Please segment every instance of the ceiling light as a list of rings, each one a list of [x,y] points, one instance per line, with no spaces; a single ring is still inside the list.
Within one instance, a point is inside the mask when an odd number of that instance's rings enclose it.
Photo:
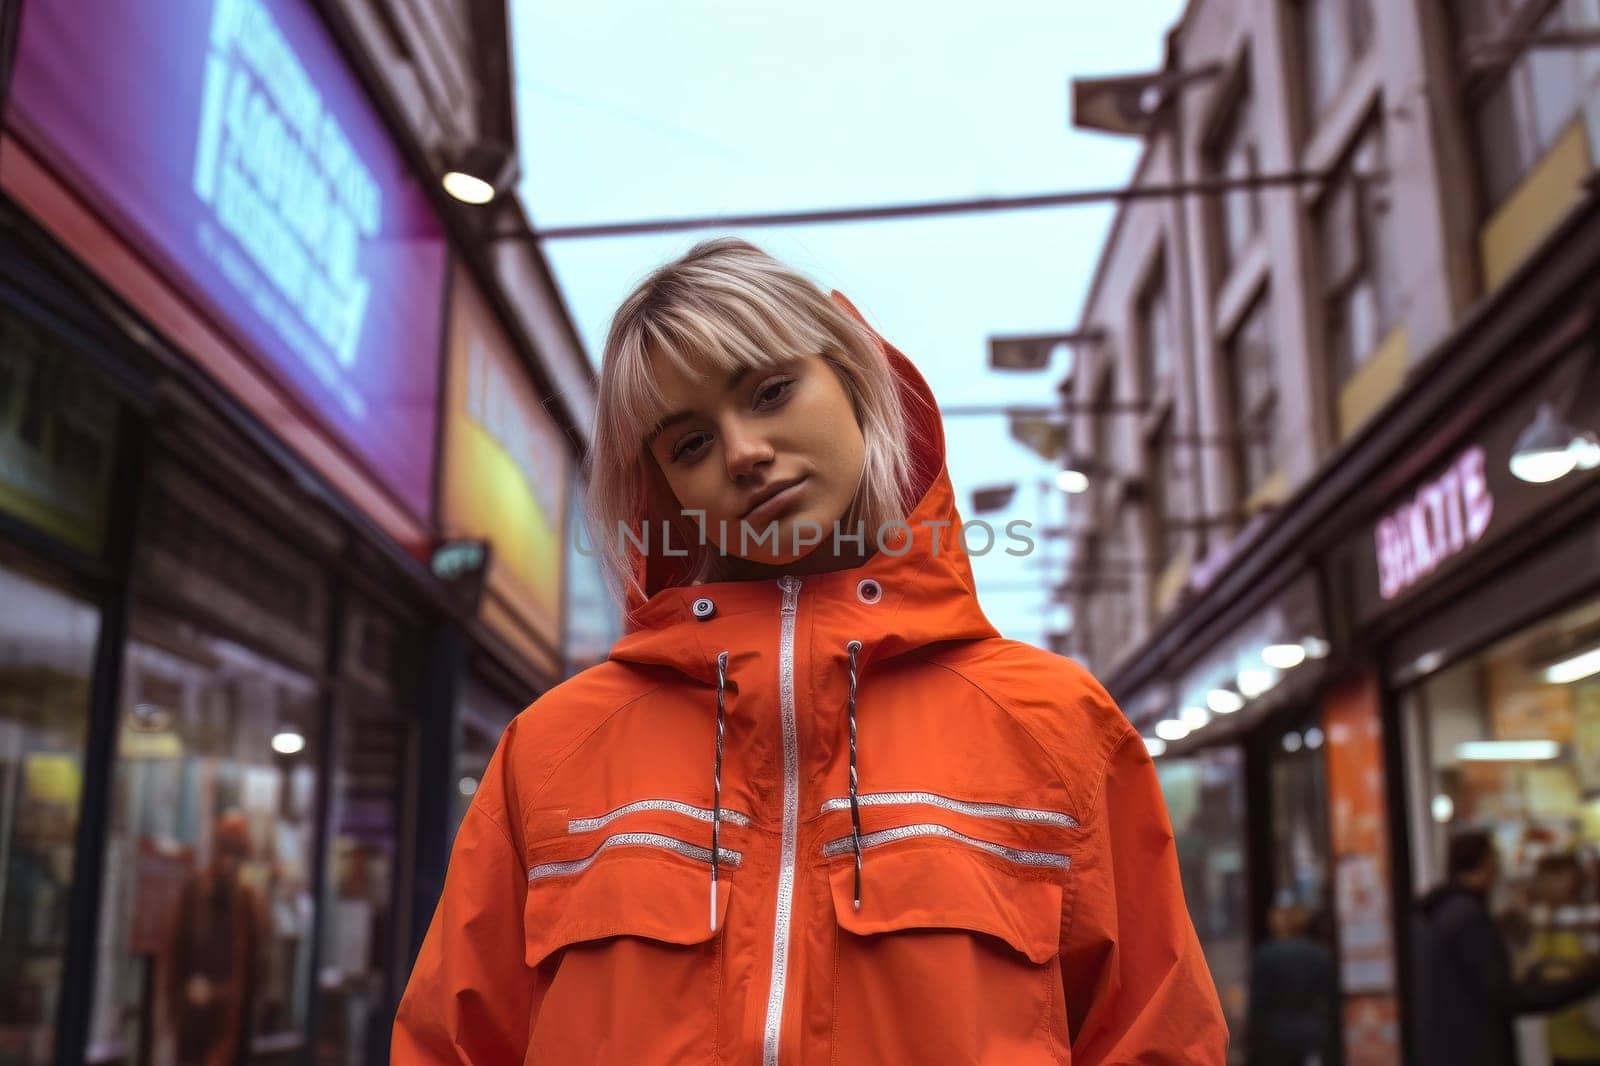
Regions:
[[[1055,480],[1057,487],[1063,492],[1075,495],[1082,494],[1088,491],[1090,484],[1087,474],[1080,470],[1069,468],[1057,472]]]
[[[1303,739],[1300,733],[1292,731],[1283,736],[1281,744],[1284,751],[1290,753],[1295,753],[1301,750],[1303,743]]]
[[[1477,741],[1463,742],[1457,745],[1456,754],[1459,761],[1540,761],[1556,759],[1560,754],[1560,744],[1553,740],[1505,740],[1501,741]]]
[[[1166,719],[1156,723],[1155,730],[1158,738],[1168,742],[1175,742],[1187,736],[1191,729],[1182,722],[1176,719]]]
[[[1431,811],[1433,820],[1442,824],[1453,820],[1455,807],[1453,800],[1449,795],[1443,793],[1434,796],[1431,802]]]
[[[484,142],[470,145],[455,152],[447,162],[441,181],[446,192],[458,201],[473,205],[487,204],[509,188],[519,174],[515,152],[510,146],[491,142]]]
[[[1301,641],[1301,645],[1305,650],[1307,658],[1314,660],[1325,658],[1331,652],[1331,646],[1328,641],[1316,636],[1308,636]]]
[[[1142,737],[1149,755],[1153,758],[1158,758],[1165,754],[1167,747],[1167,742],[1159,737]]]
[[[1244,704],[1244,698],[1238,693],[1226,688],[1215,688],[1208,693],[1206,699],[1207,704],[1211,710],[1219,714],[1231,714],[1242,708]]]
[[[1307,657],[1306,649],[1299,643],[1272,644],[1263,649],[1260,656],[1263,662],[1277,670],[1289,670],[1303,663]]]
[[[1568,684],[1600,672],[1600,647],[1596,647],[1557,662],[1546,668],[1544,672],[1545,682],[1552,684]]]
[[[1304,734],[1304,739],[1306,748],[1312,750],[1320,749],[1325,739],[1323,731],[1318,727],[1314,726],[1307,729]]]
[[[461,777],[458,782],[458,790],[461,795],[467,797],[474,795],[478,788],[479,781],[470,775]]]
[[[1236,683],[1240,694],[1246,699],[1253,699],[1270,690],[1276,683],[1277,677],[1274,671],[1261,668],[1246,668],[1238,672]]]
[[[305,748],[305,737],[299,731],[292,728],[285,728],[274,735],[271,740],[271,746],[274,751],[283,755],[292,755],[297,754]]]
[[[1204,727],[1212,718],[1207,708],[1196,706],[1186,706],[1179,713],[1179,721],[1191,732]]]

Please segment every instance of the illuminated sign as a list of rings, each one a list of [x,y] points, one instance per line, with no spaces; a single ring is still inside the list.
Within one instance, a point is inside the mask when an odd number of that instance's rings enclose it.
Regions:
[[[7,98],[6,126],[77,196],[85,200],[188,301],[277,383],[284,398],[272,427],[290,440],[306,439],[308,423],[337,444],[418,520],[431,518],[446,250],[442,231],[425,192],[308,0],[212,0],[181,5],[127,0],[25,4],[13,80]]]
[[[1393,599],[1484,536],[1494,513],[1494,500],[1486,476],[1484,447],[1474,445],[1464,452],[1441,473],[1421,485],[1412,497],[1378,520],[1374,533],[1380,596],[1386,600]]]

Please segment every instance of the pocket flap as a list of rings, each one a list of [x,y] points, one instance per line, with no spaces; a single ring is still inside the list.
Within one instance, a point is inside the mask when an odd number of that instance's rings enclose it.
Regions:
[[[604,850],[579,872],[530,880],[525,906],[526,962],[532,968],[558,950],[575,943],[616,936],[636,936],[670,944],[691,945],[710,941],[724,925],[733,885],[727,869],[721,870],[717,884],[716,929],[711,928],[711,883],[709,867],[639,847],[619,847]]]
[[[1058,953],[1063,891],[1059,871],[1020,868],[1014,873],[987,856],[959,844],[927,841],[869,850],[863,856],[861,909],[854,909],[854,859],[848,855],[830,868],[830,884],[837,921],[843,929],[861,936],[918,928],[959,929],[984,933],[1002,940],[1035,963],[1044,963]]]

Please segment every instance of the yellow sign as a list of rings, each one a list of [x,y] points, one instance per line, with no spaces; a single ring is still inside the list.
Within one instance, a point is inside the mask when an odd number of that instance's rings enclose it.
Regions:
[[[526,631],[502,634],[524,648],[530,635],[544,646],[542,659],[558,653],[561,635],[563,541],[572,458],[566,439],[544,407],[521,359],[468,274],[458,263],[453,277],[443,460],[440,483],[440,518],[445,536],[484,538],[492,547],[483,618]]]

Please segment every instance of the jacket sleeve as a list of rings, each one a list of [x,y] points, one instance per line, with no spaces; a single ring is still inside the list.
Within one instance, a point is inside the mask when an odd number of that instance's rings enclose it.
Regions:
[[[1217,993],[1183,898],[1175,842],[1154,765],[1138,734],[1129,727],[1112,750],[1091,809],[1080,820],[1085,840],[1074,856],[1063,907],[1061,960],[1074,1066],[1223,1066],[1229,1037]]]
[[[506,811],[518,808],[505,802],[507,790],[503,769],[506,744],[503,738],[456,835],[441,895],[397,1011],[391,1045],[391,1062],[397,1066],[457,1064],[464,1066],[492,1066],[523,1062],[533,1006],[535,972],[525,964],[523,916],[527,890],[526,871]]]

